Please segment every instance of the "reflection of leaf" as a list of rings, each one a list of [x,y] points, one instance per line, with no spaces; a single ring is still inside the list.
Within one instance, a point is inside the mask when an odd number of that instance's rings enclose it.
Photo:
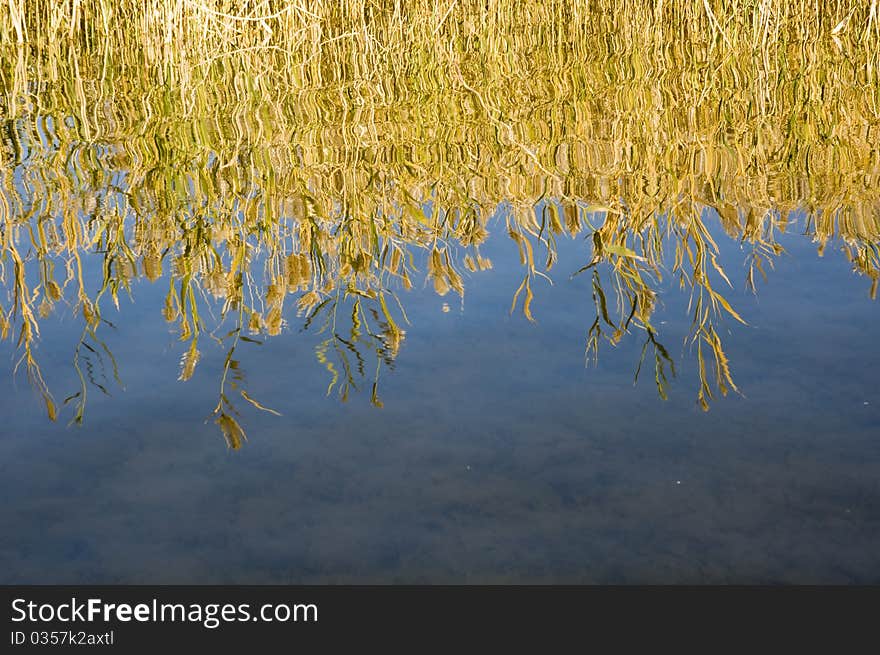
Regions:
[[[528,277],[527,274],[518,288],[514,294],[510,310],[511,315],[516,307],[517,300],[519,295],[522,291],[526,284]]]
[[[50,420],[55,421],[57,418],[57,412],[55,404],[52,399],[50,395],[44,393],[43,398],[46,405],[47,413]]]
[[[245,432],[234,418],[222,411],[215,421],[220,428],[227,442],[228,446],[234,450],[240,449],[243,440],[247,439]]]
[[[607,302],[605,294],[602,287],[598,273],[594,270],[593,279],[594,303],[595,301],[601,311],[601,316],[606,323],[613,328],[617,328],[615,324],[611,319],[607,307]]]
[[[640,256],[634,251],[624,246],[614,244],[604,245],[604,251],[608,253],[615,254],[619,256],[632,258],[641,261],[647,261],[644,257]]]
[[[372,386],[371,397],[371,404],[376,407],[379,408],[385,407],[383,403],[378,397],[378,384],[374,383]]]
[[[712,297],[720,303],[724,309],[738,321],[746,325],[747,325],[746,321],[733,309],[725,298],[711,288],[707,286],[708,291],[711,293]]]
[[[667,365],[670,367],[672,375],[676,375],[675,365],[664,346],[656,340],[654,333],[648,329],[648,335],[642,349],[638,366],[635,375],[634,384],[637,382],[642,368],[649,344],[654,347],[655,384],[657,388],[659,396],[664,400],[668,400],[668,395],[666,389],[668,385],[668,380],[665,369]]]
[[[200,359],[200,352],[196,347],[198,341],[194,338],[188,351],[182,356],[181,361],[180,372],[178,380],[183,381],[187,381],[191,378]]]
[[[392,331],[396,332],[400,331],[398,327],[394,321],[389,311],[386,303],[384,297],[384,295],[380,293],[378,296],[381,309],[385,318],[389,325]]]
[[[281,416],[281,414],[275,410],[266,407],[261,404],[253,398],[244,390],[240,390],[242,397],[254,406],[263,411],[271,413],[277,416]]]
[[[714,328],[710,330],[707,341],[712,348],[716,363],[716,384],[726,396],[728,384],[734,391],[739,391],[737,386],[733,381],[727,357],[722,348],[721,340]]]
[[[528,320],[534,322],[534,319],[531,313],[530,308],[531,303],[533,298],[533,293],[531,289],[527,278],[525,289],[526,293],[523,306],[523,312]]]

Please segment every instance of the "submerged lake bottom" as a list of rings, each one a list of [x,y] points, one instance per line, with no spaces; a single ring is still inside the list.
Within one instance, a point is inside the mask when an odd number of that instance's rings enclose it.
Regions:
[[[656,321],[678,371],[662,401],[649,370],[633,383],[643,341],[629,334],[615,347],[604,347],[595,365],[584,362],[585,341],[593,312],[589,276],[568,277],[583,264],[583,240],[562,242],[553,283],[535,283],[534,323],[510,311],[510,300],[522,277],[509,239],[491,237],[484,250],[495,262],[493,270],[472,274],[464,299],[419,286],[401,296],[410,323],[394,365],[383,368],[375,392],[383,407],[371,403],[374,362],[343,404],[326,368],[316,358],[316,346],[325,337],[291,313],[284,334],[244,348],[240,360],[251,395],[283,416],[242,409],[248,439],[240,450],[228,450],[210,418],[225,352],[208,348],[190,381],[177,380],[182,346],[158,314],[167,285],[138,280],[105,333],[123,384],[92,395],[83,426],[67,426],[68,414],[50,424],[23,374],[0,378],[0,473],[5,501],[0,508],[0,579],[10,583],[880,583],[880,357],[876,344],[877,306],[843,257],[818,257],[810,240],[794,233],[783,240],[787,250],[756,296],[742,289],[739,277],[729,295],[748,325],[726,324],[725,347],[740,392],[716,398],[706,413],[696,404],[694,354],[684,340],[689,323],[688,296],[665,282]],[[69,362],[72,317],[60,315],[43,325],[39,350],[47,376],[62,390],[74,384]],[[738,245],[718,238],[736,272]],[[0,353],[14,364],[15,346],[4,341]]]

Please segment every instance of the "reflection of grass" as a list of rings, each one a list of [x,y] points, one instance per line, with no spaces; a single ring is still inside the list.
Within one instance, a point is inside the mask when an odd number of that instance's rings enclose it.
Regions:
[[[0,137],[0,276],[8,293],[0,302],[0,336],[17,339],[28,374],[54,419],[57,409],[33,351],[41,320],[60,302],[71,303],[84,320],[84,337],[74,359],[83,384],[75,398],[80,421],[90,378],[89,363],[109,356],[100,339],[102,303],[117,302],[135,276],[169,280],[164,314],[183,340],[180,380],[193,377],[208,334],[228,350],[215,418],[234,448],[243,437],[232,399],[263,407],[247,394],[234,350],[241,340],[281,333],[291,296],[302,319],[325,335],[317,353],[342,399],[368,378],[376,405],[379,371],[398,355],[406,321],[397,292],[415,283],[415,252],[424,251],[427,278],[437,294],[464,293],[465,272],[492,267],[480,251],[491,213],[504,205],[507,231],[523,265],[522,284],[512,291],[513,306],[531,319],[535,277],[550,274],[559,237],[587,235],[592,248],[583,270],[591,276],[597,320],[586,328],[588,355],[638,329],[646,335],[642,365],[651,358],[660,395],[674,369],[653,323],[657,280],[671,273],[690,294],[701,406],[735,386],[716,326],[720,316],[743,321],[721,291],[729,282],[703,217],[716,211],[727,233],[748,248],[747,283],[754,287],[780,249],[775,240],[793,210],[804,211],[821,253],[835,238],[876,295],[880,266],[880,19],[877,2],[842,2],[817,10],[815,3],[705,1],[613,2],[348,1],[344,3],[132,0],[42,3],[11,0],[0,7],[0,43],[0,65],[3,122]],[[103,260],[102,287],[90,296],[80,263],[86,254]]]

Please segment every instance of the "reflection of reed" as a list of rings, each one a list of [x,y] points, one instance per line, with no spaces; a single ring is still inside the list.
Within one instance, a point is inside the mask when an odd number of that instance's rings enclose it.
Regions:
[[[200,358],[200,340],[215,338],[229,349],[215,418],[234,448],[245,434],[234,417],[233,398],[263,407],[247,394],[234,352],[241,340],[279,334],[291,296],[303,321],[326,334],[317,354],[342,398],[368,378],[376,405],[378,370],[394,361],[404,335],[405,316],[396,291],[413,285],[416,251],[424,251],[427,275],[438,294],[464,293],[463,272],[492,267],[480,250],[490,216],[503,205],[507,229],[525,269],[512,303],[530,319],[535,276],[546,275],[554,263],[556,238],[588,234],[593,248],[584,268],[592,279],[597,318],[588,331],[588,353],[635,330],[643,330],[661,395],[672,364],[652,322],[657,278],[670,271],[692,293],[693,334],[700,375],[699,403],[735,387],[715,324],[722,313],[742,321],[720,290],[728,281],[705,223],[706,209],[716,211],[727,233],[750,246],[748,284],[767,271],[791,211],[803,210],[820,251],[835,238],[876,295],[880,266],[880,27],[876,3],[844,2],[818,13],[805,3],[765,2],[735,11],[731,2],[623,3],[589,3],[453,2],[242,3],[229,1],[33,3],[15,0],[0,7],[0,41],[0,65],[3,93],[0,180],[0,275],[8,294],[0,303],[0,335],[17,339],[27,373],[54,419],[57,409],[33,353],[40,323],[60,301],[74,304],[83,319],[83,336],[74,361],[83,385],[70,399],[81,421],[94,362],[116,369],[99,336],[102,306],[128,290],[133,277],[169,281],[164,314],[185,342],[179,379],[191,378]],[[82,275],[83,256],[103,258],[102,288],[90,292]],[[204,310],[215,301],[221,305],[219,325],[207,325]]]

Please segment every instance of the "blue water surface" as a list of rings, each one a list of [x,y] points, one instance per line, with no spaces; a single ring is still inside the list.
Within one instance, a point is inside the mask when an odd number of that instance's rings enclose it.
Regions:
[[[586,262],[590,247],[582,238],[561,240],[552,283],[534,280],[533,323],[509,307],[524,272],[500,217],[483,252],[493,260],[493,269],[466,275],[463,301],[454,292],[440,298],[421,278],[400,296],[410,323],[393,367],[381,365],[377,390],[382,409],[369,403],[377,360],[368,358],[357,389],[344,404],[314,349],[326,337],[288,308],[284,333],[258,344],[243,341],[236,353],[250,394],[282,417],[237,402],[248,440],[240,451],[229,450],[211,419],[226,351],[204,338],[202,359],[191,381],[178,381],[180,356],[186,349],[160,315],[169,280],[137,280],[100,330],[119,366],[120,387],[106,358],[92,372],[110,395],[90,384],[83,426],[69,426],[70,406],[51,424],[22,370],[11,375],[20,352],[11,341],[0,343],[8,374],[0,375],[0,562],[2,583],[697,583],[766,582],[829,583],[880,582],[880,350],[876,344],[880,307],[835,243],[820,258],[812,241],[794,229],[780,241],[786,249],[755,296],[744,288],[744,249],[714,229],[733,288],[724,292],[749,325],[726,319],[720,331],[739,393],[715,398],[705,414],[696,403],[698,383],[695,350],[685,342],[689,331],[688,296],[672,278],[661,281],[656,326],[677,367],[664,402],[656,392],[651,365],[633,382],[645,334],[635,330],[615,347],[604,343],[596,365],[584,363],[587,331],[595,315],[589,274],[569,277]],[[71,362],[82,324],[69,309],[43,323],[37,354],[58,400],[80,388]],[[87,273],[99,284],[100,262],[86,256]]]

